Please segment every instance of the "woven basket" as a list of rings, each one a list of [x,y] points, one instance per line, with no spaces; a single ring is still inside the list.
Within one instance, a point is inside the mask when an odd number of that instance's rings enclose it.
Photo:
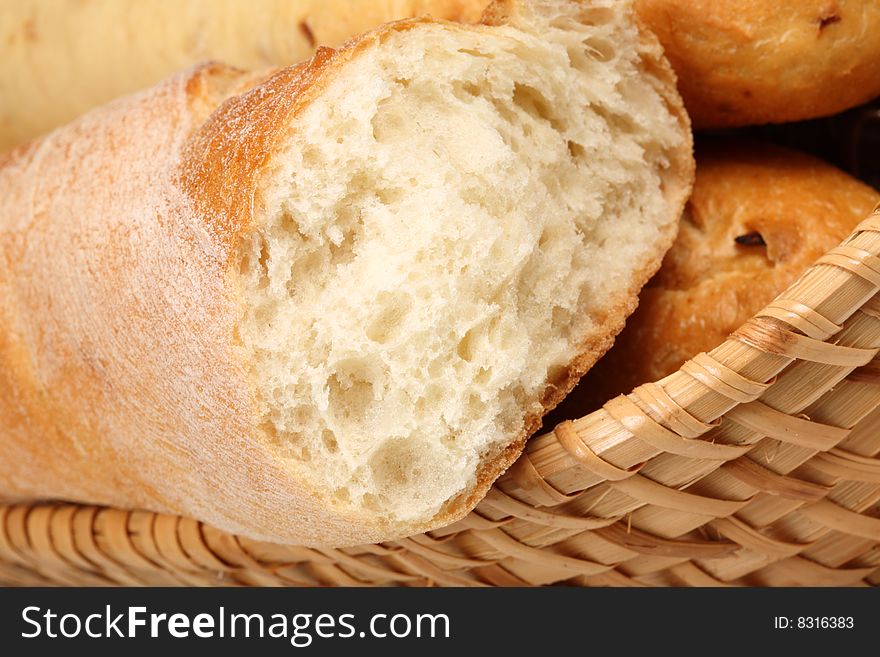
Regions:
[[[823,257],[793,285],[713,351],[696,356],[675,373],[608,402],[601,410],[530,440],[524,453],[466,519],[443,529],[389,543],[342,549],[316,549],[268,544],[228,534],[190,519],[151,513],[66,504],[0,505],[0,583],[16,585],[545,585],[880,585],[880,356],[880,263],[880,207],[839,246]],[[842,120],[853,127],[854,143],[865,144],[864,116],[878,123],[880,111],[812,123],[834,133]],[[858,149],[854,148],[850,169],[858,169]],[[877,170],[859,172],[874,183]]]

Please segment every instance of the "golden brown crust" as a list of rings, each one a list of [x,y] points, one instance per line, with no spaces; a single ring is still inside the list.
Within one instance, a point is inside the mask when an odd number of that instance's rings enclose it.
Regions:
[[[464,515],[514,459],[541,420],[530,416],[524,433],[501,453],[487,458],[475,489],[449,505],[436,518],[420,523],[378,526],[375,519],[327,508],[258,435],[251,385],[232,343],[237,305],[229,274],[235,244],[251,223],[257,178],[294,119],[348,61],[393,33],[415,28],[418,20],[378,28],[340,51],[322,50],[309,63],[273,73],[264,79],[218,65],[206,66],[98,110],[8,157],[0,176],[6,202],[0,211],[0,383],[15,392],[0,399],[0,494],[11,499],[58,498],[193,516],[226,530],[265,540],[338,545],[385,539],[434,527]],[[657,268],[661,254],[674,237],[677,216],[691,184],[692,164],[689,141],[676,153],[664,184],[671,209],[665,244],[634,273],[629,291],[613,301],[563,382],[548,390],[544,405],[551,408],[606,348],[635,303],[636,292]],[[672,78],[656,43],[645,37],[643,64]],[[688,121],[671,83],[660,87],[686,135]],[[244,84],[259,82],[258,86],[237,96]]]
[[[658,36],[680,80],[679,90],[696,128],[715,128],[792,121],[834,114],[880,95],[880,1],[873,0],[801,0],[783,3],[774,0],[636,0],[640,16]]]
[[[565,401],[554,420],[577,418],[601,406],[604,402],[645,382],[656,381],[678,369],[686,359],[714,347],[797,278],[817,259],[840,242],[879,200],[880,193],[837,169],[810,156],[779,147],[752,142],[735,143],[720,141],[697,144],[697,176],[693,194],[684,214],[678,239],[664,260],[662,268],[641,293],[639,306],[614,346]]]

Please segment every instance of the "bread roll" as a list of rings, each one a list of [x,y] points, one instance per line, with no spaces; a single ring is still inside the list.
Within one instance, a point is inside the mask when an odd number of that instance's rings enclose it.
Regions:
[[[638,15],[657,34],[679,79],[679,89],[696,128],[717,128],[793,121],[835,114],[880,95],[880,0],[637,0]]]
[[[776,146],[756,142],[700,141],[697,151],[697,173],[693,194],[684,212],[679,235],[658,273],[641,292],[639,306],[609,352],[581,382],[553,415],[559,421],[587,414],[618,394],[628,393],[638,385],[660,379],[677,370],[689,357],[712,349],[780,293],[827,251],[838,245],[880,200],[880,193],[830,165],[811,156]]]
[[[300,63],[312,55],[317,45],[340,46],[351,37],[387,21],[430,14],[437,18],[476,23],[488,0],[293,0],[0,0],[0,150],[42,134],[115,97],[146,87],[179,70],[211,59],[247,69],[259,70],[270,66]]]
[[[202,67],[105,107],[2,158],[0,184],[5,202],[0,210],[0,388],[10,392],[0,397],[0,494],[11,499],[56,498],[187,515],[256,539],[313,545],[341,545],[384,540],[442,525],[463,516],[516,456],[542,417],[608,346],[673,240],[694,166],[687,119],[657,42],[636,28],[630,9],[619,1],[531,0],[495,4],[479,27],[417,20],[386,25],[337,51],[322,49],[311,62],[258,79],[218,65]]]

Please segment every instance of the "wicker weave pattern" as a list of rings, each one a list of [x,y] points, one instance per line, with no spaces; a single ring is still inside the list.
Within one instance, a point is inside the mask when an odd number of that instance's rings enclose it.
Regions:
[[[288,585],[528,585],[563,583],[579,585],[880,585],[880,358],[880,207],[845,242],[818,261],[799,281],[710,353],[698,355],[669,377],[608,402],[601,410],[531,440],[525,453],[467,519],[440,530],[386,544],[336,550],[270,545],[226,534],[192,520],[144,512],[49,504],[0,507],[0,582],[11,584]]]

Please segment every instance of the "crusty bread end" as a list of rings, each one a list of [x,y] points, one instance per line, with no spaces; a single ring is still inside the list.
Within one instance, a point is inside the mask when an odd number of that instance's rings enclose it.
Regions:
[[[493,5],[481,26],[418,19],[386,25],[335,51],[323,49],[307,64],[256,76],[212,66],[107,106],[7,157],[0,174],[9,202],[0,209],[0,337],[0,384],[15,391],[0,401],[0,494],[14,498],[60,498],[188,515],[240,534],[279,542],[335,546],[384,540],[436,527],[463,516],[516,457],[542,417],[609,346],[673,239],[692,178],[690,127],[656,40],[639,30],[628,3],[524,0]]]

